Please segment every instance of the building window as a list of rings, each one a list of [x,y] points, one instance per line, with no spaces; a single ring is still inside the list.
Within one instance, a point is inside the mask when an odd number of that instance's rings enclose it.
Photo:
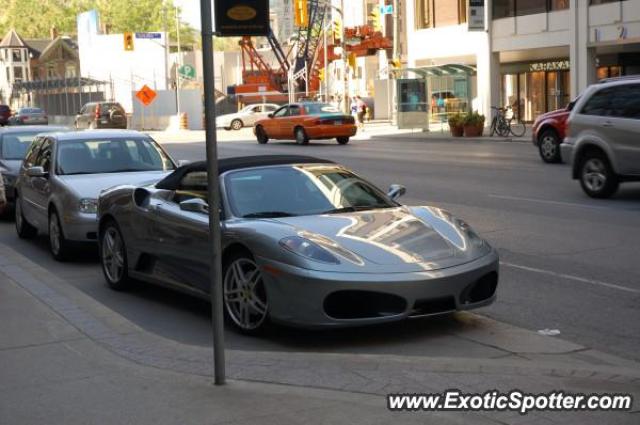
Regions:
[[[515,16],[515,0],[493,0],[493,19],[497,19]]]
[[[432,10],[431,6],[432,0],[415,0],[416,20],[416,28],[419,29],[432,28],[432,20],[431,18]]]
[[[22,62],[22,53],[20,49],[13,49],[12,52],[12,61],[15,62]]]
[[[24,78],[23,73],[23,68],[19,66],[15,66],[17,67],[14,67],[14,80],[21,80]]]
[[[55,65],[51,64],[47,65],[47,78],[57,78],[57,74],[56,72]]]
[[[624,0],[590,0],[589,4],[592,5],[598,5],[603,4],[617,2],[622,1]]]
[[[66,65],[65,73],[65,77],[68,78],[73,78],[77,76],[76,69],[76,65],[72,63]]]
[[[516,15],[519,16],[543,13],[547,12],[547,0],[516,0]]]
[[[467,19],[466,12],[466,6],[467,0],[415,0],[416,20],[416,28],[419,29],[457,25],[465,23]]]
[[[569,7],[570,0],[493,0],[493,19],[497,19],[518,16],[522,16],[560,10],[568,9]]]
[[[570,0],[550,0],[549,6],[549,10],[552,11],[560,10],[569,9],[570,5],[569,6]]]

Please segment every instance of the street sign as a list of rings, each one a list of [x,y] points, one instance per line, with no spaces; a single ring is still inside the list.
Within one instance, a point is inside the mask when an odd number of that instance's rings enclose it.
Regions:
[[[135,34],[135,38],[142,39],[161,39],[161,33],[157,32],[136,32]]]
[[[215,34],[220,37],[247,36],[268,36],[270,31],[269,10],[269,0],[243,0],[239,5],[237,0],[217,0],[213,2],[215,10]]]
[[[179,75],[183,78],[192,80],[195,79],[196,74],[196,70],[195,69],[192,65],[186,64],[180,67],[179,67],[178,71]]]
[[[154,101],[157,96],[156,92],[145,84],[135,95],[136,97],[145,107],[150,105]]]
[[[386,15],[393,14],[393,5],[391,4],[387,5],[384,5],[380,6],[380,14],[382,15]]]
[[[468,17],[468,31],[486,31],[485,18],[485,0],[469,0]]]

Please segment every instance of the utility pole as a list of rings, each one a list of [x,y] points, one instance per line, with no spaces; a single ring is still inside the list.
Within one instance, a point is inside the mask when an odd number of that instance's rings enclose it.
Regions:
[[[345,1],[341,0],[340,4],[340,8],[341,9],[337,10],[340,15],[342,23],[341,28],[341,44],[342,50],[343,74],[343,112],[346,114],[350,114],[348,96],[349,98],[348,83],[348,64],[345,35],[345,18],[344,7]]]
[[[399,13],[398,6],[399,0],[393,0],[393,59],[399,59],[400,52],[399,51]]]
[[[323,39],[324,47],[324,75],[324,79],[323,83],[324,87],[324,101],[328,103],[329,96],[328,73],[328,42],[327,31],[332,29],[332,23],[330,22],[324,27],[324,41]]]
[[[167,4],[164,0],[162,9],[163,17],[163,29],[165,36],[165,45],[164,43],[165,51],[165,85],[168,90],[170,87],[170,78],[169,55],[169,34],[167,20]]]
[[[214,94],[215,86],[212,21],[212,0],[200,0],[201,9],[202,47],[206,143],[208,194],[209,236],[210,246],[209,281],[212,315],[214,381],[216,385],[225,385],[225,366],[223,312],[223,297],[221,263],[221,248],[220,203],[216,128],[215,99]]]
[[[176,105],[177,115],[180,115],[181,110],[180,107],[180,79],[179,70],[182,65],[181,49],[180,40],[180,24],[179,9],[177,6],[175,9],[176,30],[177,34],[177,57],[175,74],[176,84]]]

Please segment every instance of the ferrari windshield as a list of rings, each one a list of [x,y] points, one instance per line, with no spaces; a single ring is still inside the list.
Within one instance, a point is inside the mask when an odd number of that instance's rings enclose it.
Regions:
[[[73,140],[64,140],[59,143],[57,153],[57,173],[61,175],[152,171],[164,171],[173,170],[175,166],[171,160],[152,139],[142,138],[85,139]]]
[[[359,211],[380,208],[389,208],[398,206],[378,189],[344,168],[334,165],[301,165],[299,166],[277,166],[231,172],[226,175],[224,180],[228,203],[235,216],[247,218],[262,218],[325,214]]]
[[[42,131],[29,132],[11,133],[0,136],[0,158],[7,160],[23,160],[25,155],[35,136]]]

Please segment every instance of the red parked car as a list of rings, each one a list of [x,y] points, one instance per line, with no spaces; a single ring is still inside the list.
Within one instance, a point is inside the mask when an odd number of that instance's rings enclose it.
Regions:
[[[12,114],[11,109],[9,106],[0,104],[0,126],[4,126],[8,125],[9,121],[10,118]]]
[[[558,163],[562,162],[560,146],[566,135],[569,116],[577,100],[577,98],[571,102],[565,108],[545,113],[539,116],[535,121],[532,128],[532,132],[533,144],[538,147],[540,155],[543,161],[549,163]]]

